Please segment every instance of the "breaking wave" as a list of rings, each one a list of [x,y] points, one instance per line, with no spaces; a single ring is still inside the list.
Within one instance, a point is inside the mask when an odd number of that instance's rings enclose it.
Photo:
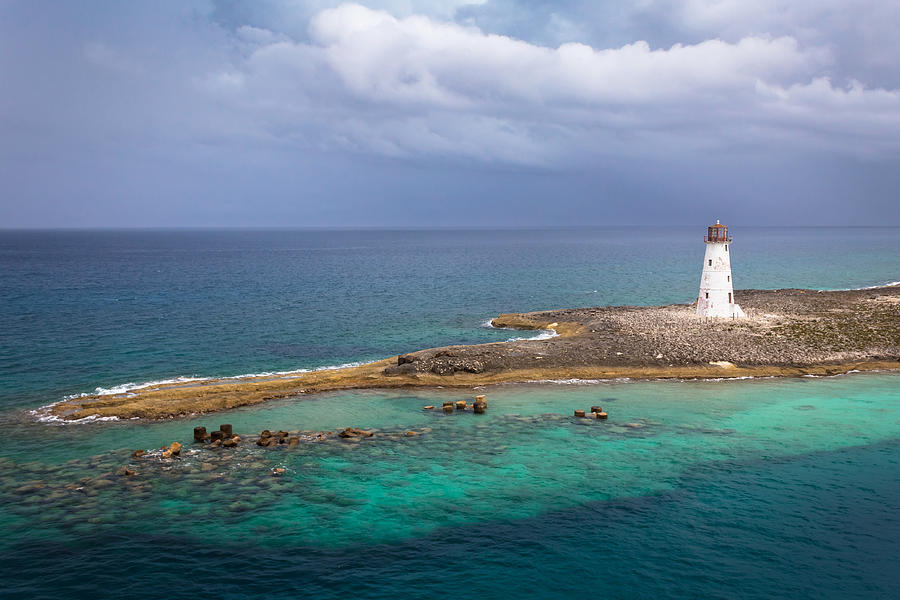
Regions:
[[[510,338],[507,340],[508,342],[519,341],[530,341],[545,340],[554,338],[559,336],[558,332],[551,330],[549,330],[532,337],[520,337]]]
[[[892,281],[894,282],[889,282],[875,285],[855,288],[849,288],[846,290],[840,290],[843,291],[853,291],[873,289],[885,287],[893,287],[900,286],[900,281]]]
[[[604,383],[626,382],[632,380],[629,378],[593,379],[587,379],[572,378],[568,379],[552,379],[530,380],[525,383],[553,384],[564,385],[594,385]]]

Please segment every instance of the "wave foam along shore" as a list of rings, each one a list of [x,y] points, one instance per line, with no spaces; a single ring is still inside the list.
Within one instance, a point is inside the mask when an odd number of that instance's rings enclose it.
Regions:
[[[89,416],[131,418],[168,418],[237,407],[269,400],[328,390],[423,386],[466,387],[518,381],[550,380],[669,379],[698,379],[839,374],[854,370],[890,370],[900,368],[900,285],[851,291],[786,290],[745,290],[737,292],[747,313],[747,319],[702,320],[695,315],[692,305],[600,307],[501,315],[492,320],[492,327],[542,331],[538,337],[478,345],[434,348],[342,369],[320,369],[293,374],[210,379],[188,385],[171,383],[142,387],[123,394],[94,394],[61,401],[50,408],[49,413],[64,420],[82,419]]]
[[[78,419],[66,419],[54,413],[55,407],[61,404],[82,398],[92,398],[106,396],[116,396],[135,397],[134,392],[179,384],[203,385],[205,383],[215,384],[224,381],[256,380],[274,377],[290,377],[310,372],[348,369],[365,364],[360,362],[352,362],[338,365],[324,366],[311,369],[298,369],[286,371],[276,371],[242,374],[232,376],[208,377],[180,376],[168,379],[156,380],[140,383],[129,382],[108,388],[99,387],[93,392],[84,392],[67,396],[59,401],[42,406],[27,412],[41,422],[84,423],[98,421],[108,421],[119,420],[119,416],[100,417],[96,415],[91,415]]]
[[[552,329],[552,325],[558,325],[557,323],[553,323],[547,326],[548,331],[529,337],[515,337],[507,339],[506,342],[511,342],[529,340],[542,340],[551,339],[560,335],[556,330]],[[489,319],[482,322],[481,327],[486,328],[493,329],[514,331],[520,329],[515,327],[497,326],[494,323],[495,319]]]

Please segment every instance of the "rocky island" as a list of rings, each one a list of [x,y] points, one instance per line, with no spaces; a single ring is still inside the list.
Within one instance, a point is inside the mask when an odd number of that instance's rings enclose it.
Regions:
[[[290,375],[206,380],[150,386],[117,395],[83,396],[47,406],[49,414],[65,420],[100,417],[161,419],[193,415],[330,390],[421,386],[469,387],[500,383],[568,379],[599,379],[726,378],[752,376],[835,375],[855,370],[900,370],[900,286],[845,291],[783,290],[745,290],[738,292],[746,319],[702,319],[696,315],[695,304],[642,307],[628,306],[583,308],[501,315],[491,321],[495,327],[556,331],[559,335],[551,339],[514,341],[427,349],[349,368],[304,372]]]

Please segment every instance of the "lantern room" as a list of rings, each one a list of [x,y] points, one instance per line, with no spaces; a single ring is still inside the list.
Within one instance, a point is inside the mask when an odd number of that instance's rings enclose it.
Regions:
[[[704,243],[730,243],[733,238],[729,235],[727,226],[720,224],[719,220],[717,220],[716,224],[708,227],[708,232],[704,239]]]

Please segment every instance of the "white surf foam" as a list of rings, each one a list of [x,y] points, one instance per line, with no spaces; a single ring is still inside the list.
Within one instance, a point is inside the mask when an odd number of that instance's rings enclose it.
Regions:
[[[554,379],[534,380],[530,380],[529,383],[543,383],[565,385],[593,385],[603,383],[608,383],[615,380],[607,379],[581,379],[573,378],[571,379]]]
[[[733,381],[740,380],[761,379],[765,379],[774,378],[774,376],[754,376],[747,375],[743,376],[724,377],[712,378],[705,378],[699,379],[699,381],[710,382]],[[685,381],[691,381],[689,380],[682,380]]]
[[[873,289],[885,287],[893,287],[900,286],[900,281],[893,281],[891,282],[883,283],[874,285],[855,288],[845,288],[834,291],[856,291]]]
[[[594,385],[606,383],[618,383],[633,382],[632,378],[624,377],[601,379],[583,379],[579,378],[557,379],[550,379],[528,380],[521,383],[534,384],[576,385]],[[509,385],[515,385],[514,381]]]
[[[39,422],[46,423],[79,424],[84,424],[93,422],[110,421],[116,421],[121,420],[116,416],[112,416],[102,417],[98,415],[90,415],[81,419],[67,420],[55,415],[50,412],[52,408],[64,401],[59,401],[27,412]]]
[[[307,369],[298,369],[283,371],[269,371],[228,376],[212,377],[178,376],[174,378],[138,383],[131,382],[117,385],[109,388],[97,387],[94,392],[88,392],[69,396],[65,399],[74,399],[79,397],[112,395],[125,394],[138,390],[156,386],[184,383],[192,383],[209,381],[238,380],[268,377],[280,377],[327,370],[337,370],[363,365],[361,361],[336,365],[331,365]]]
[[[79,397],[91,396],[95,395],[100,396],[124,394],[137,390],[160,385],[201,381],[207,378],[179,376],[181,377],[138,383],[130,382],[117,385],[109,388],[97,387],[93,392],[89,392],[68,396],[67,399],[73,399]]]
[[[531,337],[520,337],[510,338],[507,340],[508,342],[519,341],[534,341],[551,339],[560,336],[557,332],[552,330],[548,330],[536,335]]]
[[[715,382],[745,380],[758,379],[773,379],[777,376],[754,376],[746,375],[744,376],[709,378],[688,379],[682,378],[661,378],[635,379],[627,377],[622,377],[606,379],[581,379],[577,378],[563,379],[552,379],[530,380],[526,382],[529,383],[571,385],[593,385],[605,383],[614,383],[637,382],[641,381],[648,382],[680,382],[684,383],[697,381],[708,382]]]
[[[860,373],[864,372],[856,369],[852,369],[842,373],[828,374],[824,375],[810,374],[805,374],[800,377],[806,378],[836,378],[845,376],[851,374]],[[888,372],[890,371],[875,369],[865,371],[868,373],[875,373]]]
[[[900,281],[894,281],[878,285],[863,287],[858,289],[862,290],[867,289],[873,289],[881,287],[891,287],[900,286]]]
[[[551,339],[560,336],[555,330],[549,329],[551,330],[544,330],[536,335],[529,337],[516,337],[507,339],[506,342],[523,341],[535,341]],[[521,329],[505,327],[497,327],[492,324],[492,320],[489,319],[481,323],[481,327],[500,330],[518,331],[522,331]]]
[[[202,380],[235,380],[266,377],[275,377],[297,375],[310,372],[315,372],[329,370],[339,370],[363,365],[365,362],[352,362],[338,365],[330,365],[318,367],[310,369],[299,369],[284,371],[271,371],[222,377],[213,377],[201,379]]]
[[[92,392],[85,392],[65,396],[62,400],[39,407],[27,412],[41,422],[53,422],[71,424],[81,424],[99,421],[114,421],[121,420],[117,416],[102,417],[98,415],[92,415],[79,419],[70,420],[61,418],[51,413],[52,408],[62,403],[76,399],[91,396],[99,396],[118,395],[135,396],[133,392],[157,386],[185,383],[192,383],[228,380],[232,381],[268,377],[284,377],[319,371],[344,369],[362,365],[362,362],[342,363],[344,364],[318,367],[311,369],[300,369],[284,371],[271,371],[219,377],[205,377],[183,376],[140,383],[130,382],[116,385],[108,388],[98,387]]]

